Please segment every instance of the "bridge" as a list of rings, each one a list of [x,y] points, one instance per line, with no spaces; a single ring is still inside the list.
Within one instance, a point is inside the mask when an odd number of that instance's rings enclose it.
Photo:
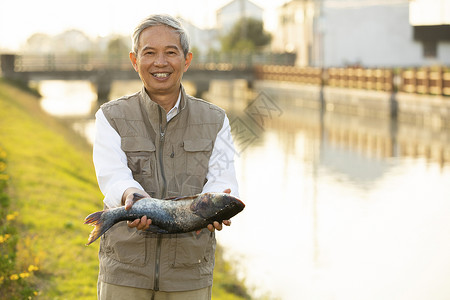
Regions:
[[[113,57],[111,56],[93,57],[85,55],[27,55],[1,54],[1,70],[4,77],[25,82],[47,80],[89,80],[96,86],[98,101],[107,101],[113,80],[139,80],[138,74],[136,73],[127,57]],[[183,79],[192,82],[196,86],[197,96],[208,90],[210,81],[216,79],[226,80],[239,79],[244,79],[250,82],[254,80],[254,70],[251,64],[243,62],[239,63],[197,63],[193,62],[188,71],[184,74]]]
[[[332,87],[336,88],[391,92],[400,92],[423,95],[442,96],[446,97],[450,96],[450,66],[441,66],[414,68],[374,68],[352,67],[333,68],[301,67],[292,66],[293,61],[282,56],[272,58],[251,56],[232,56],[210,62],[199,62],[194,60],[189,69],[183,76],[184,80],[194,82],[197,92],[196,96],[200,96],[203,92],[208,91],[211,80],[224,80],[243,79],[250,83],[256,80],[281,81],[299,84]],[[111,83],[115,80],[131,80],[139,78],[127,57],[76,55],[28,55],[0,54],[2,76],[27,82],[31,80],[90,80],[96,87],[99,101],[107,100],[111,87]]]

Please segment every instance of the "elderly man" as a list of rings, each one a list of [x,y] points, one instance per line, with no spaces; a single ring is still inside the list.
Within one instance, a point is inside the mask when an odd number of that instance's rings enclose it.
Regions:
[[[227,192],[237,196],[237,184],[233,162],[234,150],[228,118],[223,110],[213,104],[187,95],[181,83],[183,73],[187,71],[192,60],[187,33],[176,18],[165,15],[153,15],[142,21],[133,32],[133,47],[130,57],[131,63],[143,82],[143,89],[139,92],[104,104],[96,114],[96,135],[94,145],[93,158],[100,189],[105,196],[104,203],[108,208],[124,205],[128,210],[132,205],[133,193],[159,198],[165,198],[190,195],[202,192]],[[117,224],[103,236],[100,244],[98,294],[99,299],[210,299],[214,264],[215,241],[215,229],[222,230],[222,225],[217,222],[200,231],[183,234],[154,234],[147,231],[152,222],[144,217],[128,223],[121,222]],[[224,225],[230,225],[230,221],[224,221]]]

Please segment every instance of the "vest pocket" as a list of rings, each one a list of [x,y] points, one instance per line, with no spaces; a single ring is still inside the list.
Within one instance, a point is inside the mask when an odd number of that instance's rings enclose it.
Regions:
[[[121,144],[122,150],[126,153],[128,166],[132,173],[135,180],[139,182],[148,193],[155,192],[154,179],[156,175],[156,159],[155,146],[150,139],[142,137],[123,137]]]
[[[152,175],[154,167],[155,153],[156,148],[152,141],[146,138],[140,137],[124,137],[121,141],[121,145],[122,149],[126,154],[128,162],[128,166],[131,170],[133,174],[148,175]]]
[[[199,268],[202,274],[207,274],[212,273],[214,262],[215,237],[213,233],[210,233],[206,228],[198,235],[194,232],[182,234],[178,234],[171,241],[172,244],[170,248],[171,253],[170,258],[172,261],[173,268],[191,268],[195,267]]]
[[[191,175],[206,176],[208,170],[209,162],[213,147],[213,141],[209,139],[195,139],[191,140],[183,140],[183,146],[186,153],[186,169],[187,174]]]
[[[101,242],[101,252],[112,259],[120,262],[126,264],[141,266],[145,265],[147,256],[145,234],[133,228],[129,228],[126,222],[119,222],[106,232]]]

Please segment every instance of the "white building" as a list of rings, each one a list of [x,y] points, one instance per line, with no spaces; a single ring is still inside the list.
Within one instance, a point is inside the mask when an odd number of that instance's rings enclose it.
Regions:
[[[243,17],[248,18],[252,18],[263,22],[263,9],[249,0],[233,0],[221,8],[216,12],[217,28],[221,35],[226,34],[233,26],[237,22]]]
[[[330,67],[336,66],[359,65],[367,67],[417,66],[439,64],[450,64],[450,28],[448,20],[450,0],[296,0],[287,3],[284,13],[293,15],[293,24],[280,24],[279,34],[284,35],[285,45],[297,52],[297,65],[306,65]],[[419,25],[423,23],[428,26]]]
[[[315,2],[308,0],[293,0],[282,5],[278,10],[278,27],[275,34],[273,35],[272,50],[277,53],[296,53],[296,60],[295,64],[299,66],[305,66],[310,65],[313,55],[315,38],[314,35],[314,23],[316,10],[314,8]]]
[[[190,22],[180,17],[178,18],[187,31],[189,35],[190,39],[190,44],[191,50],[195,50],[200,57],[196,57],[194,58],[196,62],[200,62],[202,58],[202,55],[206,55],[210,49],[220,49],[220,42],[218,38],[218,33],[216,29],[202,29],[194,25]]]

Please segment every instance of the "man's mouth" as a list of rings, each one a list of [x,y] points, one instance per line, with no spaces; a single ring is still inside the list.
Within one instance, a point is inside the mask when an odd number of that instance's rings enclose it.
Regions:
[[[169,77],[170,73],[152,73],[153,76],[157,78],[165,78]]]

